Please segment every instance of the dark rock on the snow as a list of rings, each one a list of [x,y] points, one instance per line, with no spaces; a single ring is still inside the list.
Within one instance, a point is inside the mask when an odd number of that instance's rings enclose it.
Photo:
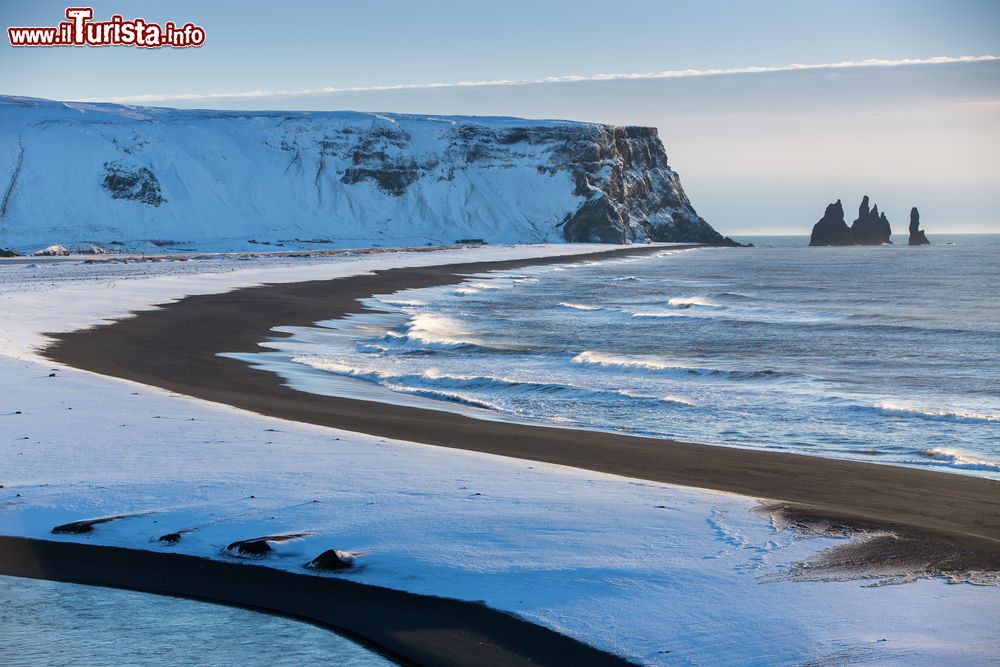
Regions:
[[[47,256],[68,256],[70,253],[68,249],[61,245],[55,244],[46,247],[33,253],[33,256],[38,256],[42,257]]]
[[[355,556],[335,549],[330,549],[322,553],[305,566],[308,568],[324,571],[336,571],[352,568]]]
[[[59,525],[53,528],[51,532],[54,534],[86,534],[91,533],[96,525],[129,518],[138,515],[132,514],[124,514],[78,521]]]
[[[162,196],[159,182],[154,172],[149,168],[145,166],[136,167],[123,164],[104,162],[105,175],[103,186],[111,195],[115,199],[123,199],[135,201],[157,207],[165,203],[166,199]]]
[[[920,223],[918,208],[914,207],[911,210],[909,228],[909,238],[908,245],[912,246],[917,245],[929,245],[930,241],[928,240],[924,231],[919,229]]]
[[[21,256],[17,252],[9,248],[0,248],[0,258],[12,258]]]
[[[839,198],[836,202],[828,205],[823,217],[813,226],[809,246],[832,246],[855,245],[851,232],[844,219],[844,211],[841,201]]]
[[[265,556],[274,550],[270,543],[279,543],[298,538],[304,537],[306,533],[294,533],[290,534],[274,535],[236,541],[230,544],[225,549],[233,555],[257,557]]]
[[[236,554],[244,556],[253,556],[257,557],[266,555],[273,550],[266,540],[261,539],[249,540],[234,542],[227,546],[227,551]]]

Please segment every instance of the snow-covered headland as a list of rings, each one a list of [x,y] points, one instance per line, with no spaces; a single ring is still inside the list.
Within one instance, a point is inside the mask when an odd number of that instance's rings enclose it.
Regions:
[[[0,97],[0,244],[26,254],[53,245],[119,250],[195,249],[200,250],[243,250],[267,247],[335,247],[445,245],[472,238],[497,243],[677,241],[732,244],[696,214],[654,128],[519,119],[334,112],[244,112],[180,110]]]

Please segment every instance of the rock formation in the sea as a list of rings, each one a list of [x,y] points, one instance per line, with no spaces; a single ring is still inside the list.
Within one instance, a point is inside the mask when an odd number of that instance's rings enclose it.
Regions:
[[[830,246],[853,245],[854,243],[851,232],[844,219],[844,211],[841,201],[839,198],[836,202],[828,205],[823,217],[813,227],[809,246]]]
[[[824,217],[814,226],[809,246],[877,245],[891,244],[891,226],[884,212],[879,212],[877,204],[870,208],[870,197],[865,195],[859,207],[858,217],[849,228],[845,223],[843,210],[840,200],[828,206]]]
[[[930,241],[928,240],[924,231],[919,229],[920,223],[918,208],[914,207],[911,210],[909,228],[909,238],[908,245],[912,246],[919,245],[929,245]]]
[[[884,213],[879,213],[877,204],[869,210],[869,196],[865,195],[860,205],[858,217],[851,225],[851,235],[854,244],[865,245],[872,245],[891,244],[891,227]]]
[[[83,104],[0,96],[0,244],[17,250],[47,244],[118,243],[119,249],[161,248],[250,249],[250,239],[265,244],[321,242],[342,245],[449,245],[456,239],[482,239],[490,244],[512,242],[609,242],[684,241],[736,246],[698,215],[684,191],[655,128],[560,121],[346,112],[252,112],[156,109],[110,104]]]

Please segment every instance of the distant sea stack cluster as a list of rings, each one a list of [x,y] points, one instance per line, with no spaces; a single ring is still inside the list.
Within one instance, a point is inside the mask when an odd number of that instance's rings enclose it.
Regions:
[[[813,226],[809,246],[880,245],[891,244],[891,226],[884,212],[879,212],[877,204],[871,207],[869,195],[865,195],[859,207],[858,216],[849,227],[845,221],[843,206],[840,200],[828,205],[823,217]],[[930,243],[923,231],[919,230],[919,212],[915,206],[911,211],[909,245],[925,245]]]

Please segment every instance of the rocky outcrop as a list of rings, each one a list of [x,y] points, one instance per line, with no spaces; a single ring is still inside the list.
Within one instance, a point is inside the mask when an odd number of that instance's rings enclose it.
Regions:
[[[70,253],[68,249],[61,245],[55,244],[36,251],[33,253],[33,256],[43,257],[64,256],[68,256]]]
[[[928,240],[924,231],[919,229],[920,223],[918,208],[914,207],[911,210],[909,228],[909,238],[908,245],[912,246],[921,245],[929,245],[930,241]]]
[[[110,194],[112,198],[136,201],[152,206],[160,206],[166,201],[161,194],[159,182],[155,174],[147,166],[129,166],[122,164],[104,163],[105,177],[102,185]]]
[[[854,245],[851,229],[847,225],[844,218],[844,211],[841,201],[839,198],[836,202],[828,205],[823,217],[813,226],[809,246],[831,246]]]
[[[275,550],[272,544],[280,544],[287,541],[305,537],[306,533],[289,533],[291,534],[272,535],[236,541],[229,544],[224,550],[231,555],[238,556],[263,557]]]
[[[21,255],[13,250],[9,248],[0,248],[0,258],[11,258],[18,257]]]
[[[859,207],[858,218],[854,220],[850,228],[846,225],[841,201],[828,205],[823,218],[814,225],[809,246],[879,245],[891,243],[891,226],[884,212],[879,212],[877,204],[870,208],[870,197],[865,195]]]
[[[624,243],[650,241],[678,241],[682,239],[714,245],[736,246],[740,244],[720,234],[696,213],[681,185],[678,175],[668,166],[666,153],[655,128],[594,126],[591,131],[567,144],[566,149],[557,151],[555,156],[563,169],[573,174],[577,192],[587,199],[563,224],[563,238],[570,242]]]
[[[348,569],[352,567],[355,561],[355,556],[349,553],[333,549],[324,552],[305,565],[306,568],[324,571],[336,571]]]
[[[0,96],[0,188],[4,198],[0,244],[16,248],[60,243],[68,247],[86,241],[102,244],[119,241],[132,250],[164,238],[201,249],[249,249],[250,238],[262,243],[311,238],[341,245],[447,245],[458,237],[493,242],[611,242],[684,241],[736,246],[698,215],[671,166],[655,128],[560,121],[341,112],[250,112],[156,109],[108,104],[92,105]],[[73,151],[53,151],[50,146],[71,146]]]
[[[872,245],[891,244],[891,230],[890,225],[884,213],[879,213],[877,204],[869,210],[869,196],[865,195],[859,208],[859,216],[851,225],[851,236],[854,244],[865,245]]]

